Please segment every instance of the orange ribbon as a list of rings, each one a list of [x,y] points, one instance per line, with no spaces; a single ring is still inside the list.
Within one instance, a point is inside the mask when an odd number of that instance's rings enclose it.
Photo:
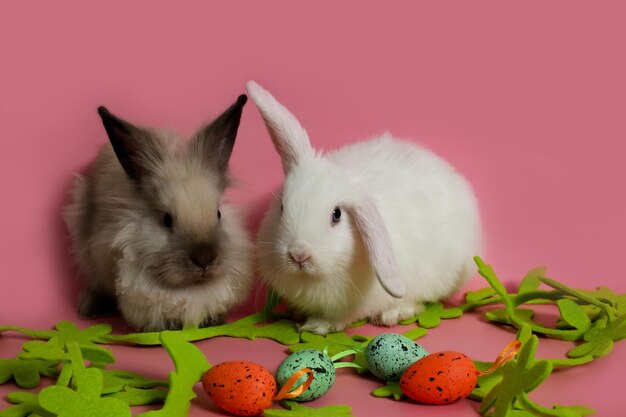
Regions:
[[[299,370],[288,379],[280,390],[273,399],[275,401],[280,401],[284,399],[289,399],[294,398],[300,395],[306,391],[312,383],[314,378],[314,374],[312,370],[308,368],[304,368]],[[293,386],[300,378],[303,374],[308,374],[307,380],[301,385],[292,391],[290,391],[293,387]]]
[[[517,354],[521,347],[521,341],[515,340],[508,344],[500,353],[490,368],[484,371],[476,371],[479,376],[487,375],[495,371],[499,367],[511,359]]]

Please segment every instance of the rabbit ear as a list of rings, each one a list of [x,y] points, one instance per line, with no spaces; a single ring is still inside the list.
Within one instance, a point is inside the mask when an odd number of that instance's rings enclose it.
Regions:
[[[396,298],[400,298],[404,296],[406,292],[405,284],[401,281],[398,275],[396,262],[391,240],[381,215],[371,198],[364,201],[349,208],[349,209],[359,231],[365,247],[369,255],[370,261],[380,283],[387,292],[392,296]]]
[[[212,122],[208,125],[198,131],[192,140],[191,145],[195,154],[199,154],[208,166],[217,171],[222,177],[225,184],[227,173],[229,160],[232,152],[241,118],[243,107],[247,101],[247,96],[242,94],[238,97],[237,101],[233,104]]]
[[[136,181],[140,181],[141,177],[152,171],[154,166],[163,161],[163,152],[158,141],[153,138],[150,132],[144,129],[135,126],[121,119],[109,112],[106,108],[101,106],[97,109],[116,155],[120,163],[129,177]]]
[[[252,99],[256,104],[259,109],[276,150],[280,156],[283,164],[283,169],[286,174],[303,159],[308,157],[314,155],[307,132],[300,124],[293,114],[282,105],[265,89],[253,81],[247,82],[247,89]]]

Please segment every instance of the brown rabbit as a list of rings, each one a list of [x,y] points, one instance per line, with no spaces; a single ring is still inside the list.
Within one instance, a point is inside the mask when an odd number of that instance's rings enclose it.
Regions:
[[[211,123],[201,129],[188,142],[173,134],[135,126],[113,115],[104,106],[98,109],[110,141],[101,150],[86,176],[78,176],[73,191],[73,202],[65,209],[64,216],[72,236],[75,255],[86,280],[86,286],[79,298],[78,313],[81,318],[92,318],[110,313],[118,308],[127,321],[139,330],[156,331],[190,325],[211,325],[223,322],[227,311],[247,298],[252,280],[252,246],[243,226],[243,219],[236,209],[223,201],[223,193],[229,182],[228,164],[247,96],[241,95],[233,105]]]

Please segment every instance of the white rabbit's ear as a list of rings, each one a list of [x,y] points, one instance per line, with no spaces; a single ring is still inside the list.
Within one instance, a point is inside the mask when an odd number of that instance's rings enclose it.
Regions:
[[[276,150],[280,156],[282,161],[283,169],[286,174],[303,159],[314,155],[307,132],[300,124],[293,114],[282,105],[265,89],[253,81],[249,81],[247,84],[248,93],[259,109]]]
[[[369,255],[370,261],[380,283],[387,292],[392,296],[396,298],[402,298],[406,293],[406,288],[404,283],[400,279],[398,275],[396,261],[391,240],[381,215],[374,203],[370,198],[362,202],[354,205],[349,208],[360,234],[365,247]]]

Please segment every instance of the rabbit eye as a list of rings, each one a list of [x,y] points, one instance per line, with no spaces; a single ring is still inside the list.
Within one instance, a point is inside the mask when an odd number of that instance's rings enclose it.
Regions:
[[[332,221],[333,225],[338,223],[340,221],[341,215],[342,214],[341,211],[339,207],[336,207],[333,212],[332,217]]]
[[[173,226],[173,219],[170,213],[164,213],[162,221],[164,227],[171,229]]]
[[[217,214],[218,220],[221,219],[221,212],[218,208]]]

